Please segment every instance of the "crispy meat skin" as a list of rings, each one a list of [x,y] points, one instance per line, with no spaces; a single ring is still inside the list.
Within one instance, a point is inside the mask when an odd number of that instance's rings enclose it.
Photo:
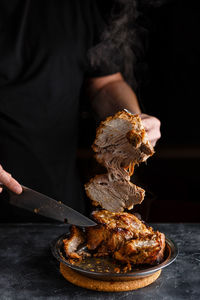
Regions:
[[[101,211],[96,211],[92,213],[94,220],[100,225],[93,227],[87,228],[87,245],[88,249],[97,251],[96,256],[108,255],[115,252],[117,250],[128,240],[142,237],[148,235],[152,235],[153,231],[151,227],[147,228],[147,226],[141,222],[138,218],[131,214],[123,212],[121,213],[114,213],[104,210],[99,210]]]
[[[79,258],[81,258],[79,254],[77,253],[76,252],[78,247],[83,243],[84,243],[85,239],[84,235],[82,231],[82,230],[77,227],[73,225],[71,227],[70,234],[69,238],[63,240],[65,253],[66,253],[68,257],[73,258],[81,259]]]
[[[106,174],[98,175],[91,179],[85,186],[87,196],[92,200],[94,204],[98,205],[110,211],[117,212],[123,211],[125,209],[132,209],[134,205],[142,202],[144,198],[145,192],[142,188],[138,187],[130,182],[130,177],[133,173],[135,164],[138,164],[146,160],[149,156],[153,155],[154,151],[147,138],[147,135],[141,121],[140,117],[137,115],[133,115],[125,111],[117,113],[114,117],[109,117],[103,122],[102,122],[97,130],[96,137],[92,147],[96,154],[95,156],[98,162],[102,164],[106,167],[108,173]]]
[[[97,226],[86,228],[85,240],[89,251],[94,257],[108,256],[108,255],[123,263],[131,264],[155,264],[159,262],[163,259],[165,244],[165,235],[157,231],[156,232],[150,227],[146,225],[135,216],[129,213],[124,212],[118,213],[114,213],[104,210],[94,211],[92,215],[94,219],[98,224]],[[73,225],[72,229],[74,233],[70,235],[68,244],[64,239],[64,248],[67,253],[68,257],[80,259],[80,255],[75,252],[74,245],[69,250],[69,245],[74,237],[74,236],[78,235],[78,237],[83,236],[80,229],[76,232]]]
[[[121,230],[123,230],[129,232],[132,236],[136,238],[137,237],[149,234],[151,234],[153,231],[151,227],[148,227],[134,215],[126,212],[115,213],[105,210],[100,210],[98,211],[94,211],[92,214],[93,219],[98,223],[101,224],[106,225],[108,229]]]
[[[165,246],[165,237],[163,233],[158,232],[154,232],[154,233],[145,237],[139,239],[133,239],[129,241],[126,241],[125,243],[118,251],[114,252],[114,258],[124,263],[143,264],[150,264],[152,265],[160,262],[163,258]]]

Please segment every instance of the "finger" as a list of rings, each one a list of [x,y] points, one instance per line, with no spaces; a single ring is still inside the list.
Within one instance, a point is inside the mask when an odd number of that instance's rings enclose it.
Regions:
[[[148,134],[147,132],[147,136],[149,141],[153,147],[155,146],[156,142],[160,139],[161,135],[160,132],[156,132],[156,133],[149,132]]]
[[[160,120],[154,117],[150,117],[142,119],[143,126],[144,126],[146,130],[153,129],[151,128],[156,128],[160,129],[160,124],[161,126]]]
[[[2,192],[3,188],[1,186],[0,189],[0,194]]]
[[[160,139],[161,135],[161,132],[156,128],[154,128],[148,131],[147,132],[148,140],[151,141]]]
[[[20,184],[13,178],[12,178],[11,174],[10,174],[3,169],[1,165],[0,168],[0,182],[7,187],[7,188],[16,193],[19,194],[22,192],[22,188]]]
[[[151,140],[151,144],[154,148],[156,144],[158,140],[158,139],[153,139],[155,140]]]

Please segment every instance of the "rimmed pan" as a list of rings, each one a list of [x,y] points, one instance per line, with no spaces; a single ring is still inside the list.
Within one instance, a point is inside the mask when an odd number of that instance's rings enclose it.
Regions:
[[[155,266],[151,266],[147,265],[143,266],[138,266],[134,267],[131,271],[124,272],[124,266],[110,258],[94,258],[88,257],[84,259],[80,262],[70,263],[70,262],[65,254],[63,247],[63,240],[69,236],[69,232],[60,236],[53,241],[52,241],[50,246],[52,253],[56,259],[72,269],[85,276],[96,279],[101,280],[112,280],[117,281],[128,280],[132,280],[145,277],[151,275],[159,270],[164,268],[171,264],[176,258],[178,254],[178,249],[176,245],[173,241],[166,237],[166,245],[165,250],[164,257],[163,261],[159,264]],[[115,273],[116,267],[119,273]]]

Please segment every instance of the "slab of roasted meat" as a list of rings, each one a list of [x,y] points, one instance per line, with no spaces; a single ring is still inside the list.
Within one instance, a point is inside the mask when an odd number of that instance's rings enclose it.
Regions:
[[[108,173],[103,175],[97,175],[93,178],[90,181],[85,187],[86,187],[87,194],[93,202],[94,207],[99,205],[104,208],[110,211],[114,212],[118,212],[122,211],[126,208],[131,210],[135,204],[141,203],[144,198],[145,192],[143,189],[130,182],[131,181],[122,177],[118,179],[112,179],[112,173]]]
[[[116,176],[121,173],[126,177],[128,172],[126,170],[132,163],[137,164],[145,161],[149,156],[153,155],[154,151],[152,146],[147,139],[147,135],[141,121],[140,115],[134,115],[124,110],[124,111],[119,112],[113,116],[109,117],[104,121],[100,125],[96,133],[96,138],[92,146],[93,149],[96,153],[96,158],[99,163],[101,163],[110,171],[112,170],[114,175]],[[130,169],[130,173],[133,173]],[[118,167],[118,170],[115,168]]]
[[[95,211],[92,213],[94,219],[99,225],[92,227],[88,227],[84,233],[79,229],[77,231],[73,225],[71,234],[68,240],[66,239],[63,241],[66,254],[69,258],[80,258],[80,254],[76,257],[76,252],[75,248],[79,246],[81,242],[86,244],[87,248],[87,252],[96,257],[100,257],[109,256],[123,263],[144,264],[155,264],[159,262],[163,259],[165,244],[165,238],[164,234],[154,230],[150,227],[146,225],[134,215],[126,212],[114,213],[105,210]],[[85,239],[81,240],[84,235]]]
[[[95,156],[98,162],[105,166],[108,174],[98,175],[91,179],[90,182],[85,185],[85,189],[88,196],[93,202],[93,204],[98,205],[110,211],[117,212],[122,211],[125,209],[132,209],[134,205],[142,202],[146,191],[130,182],[130,177],[133,173],[135,164],[138,164],[145,161],[149,156],[153,155],[154,151],[147,138],[147,135],[141,121],[140,117],[124,111],[122,111],[102,122],[97,130],[96,137],[92,147],[96,154]]]

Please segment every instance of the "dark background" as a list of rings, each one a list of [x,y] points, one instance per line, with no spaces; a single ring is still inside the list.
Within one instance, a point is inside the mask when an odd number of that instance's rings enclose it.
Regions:
[[[137,94],[145,109],[146,113],[156,116],[161,120],[161,129],[162,137],[156,145],[156,154],[148,160],[147,164],[139,165],[132,180],[147,191],[145,200],[141,206],[135,207],[135,211],[140,212],[145,220],[151,222],[200,222],[200,199],[199,195],[200,179],[200,138],[199,121],[200,117],[199,110],[200,63],[199,58],[199,33],[200,7],[197,1],[174,0],[168,1],[160,6],[155,7],[149,6],[142,9],[142,22],[148,30],[145,39],[145,54],[139,63],[145,71],[137,77],[140,84]],[[93,140],[95,129],[95,125],[84,111],[82,115],[78,159],[79,167],[83,181],[87,181],[93,172],[99,171],[92,157],[90,146]]]
[[[170,1],[172,2],[149,12],[149,16],[153,23],[149,36],[150,40],[150,45],[147,57],[149,69],[149,82],[142,90],[142,95],[147,110],[150,114],[155,115],[161,120],[162,124],[161,130],[162,137],[156,148],[156,154],[149,162],[143,173],[147,183],[150,178],[149,187],[157,197],[153,203],[150,212],[149,219],[155,221],[178,221],[191,222],[200,221],[200,200],[199,195],[200,173],[200,152],[199,99],[199,90],[200,78],[199,76],[200,64],[199,56],[200,52],[198,40],[200,27],[199,25],[200,15],[200,9],[197,1]]]

